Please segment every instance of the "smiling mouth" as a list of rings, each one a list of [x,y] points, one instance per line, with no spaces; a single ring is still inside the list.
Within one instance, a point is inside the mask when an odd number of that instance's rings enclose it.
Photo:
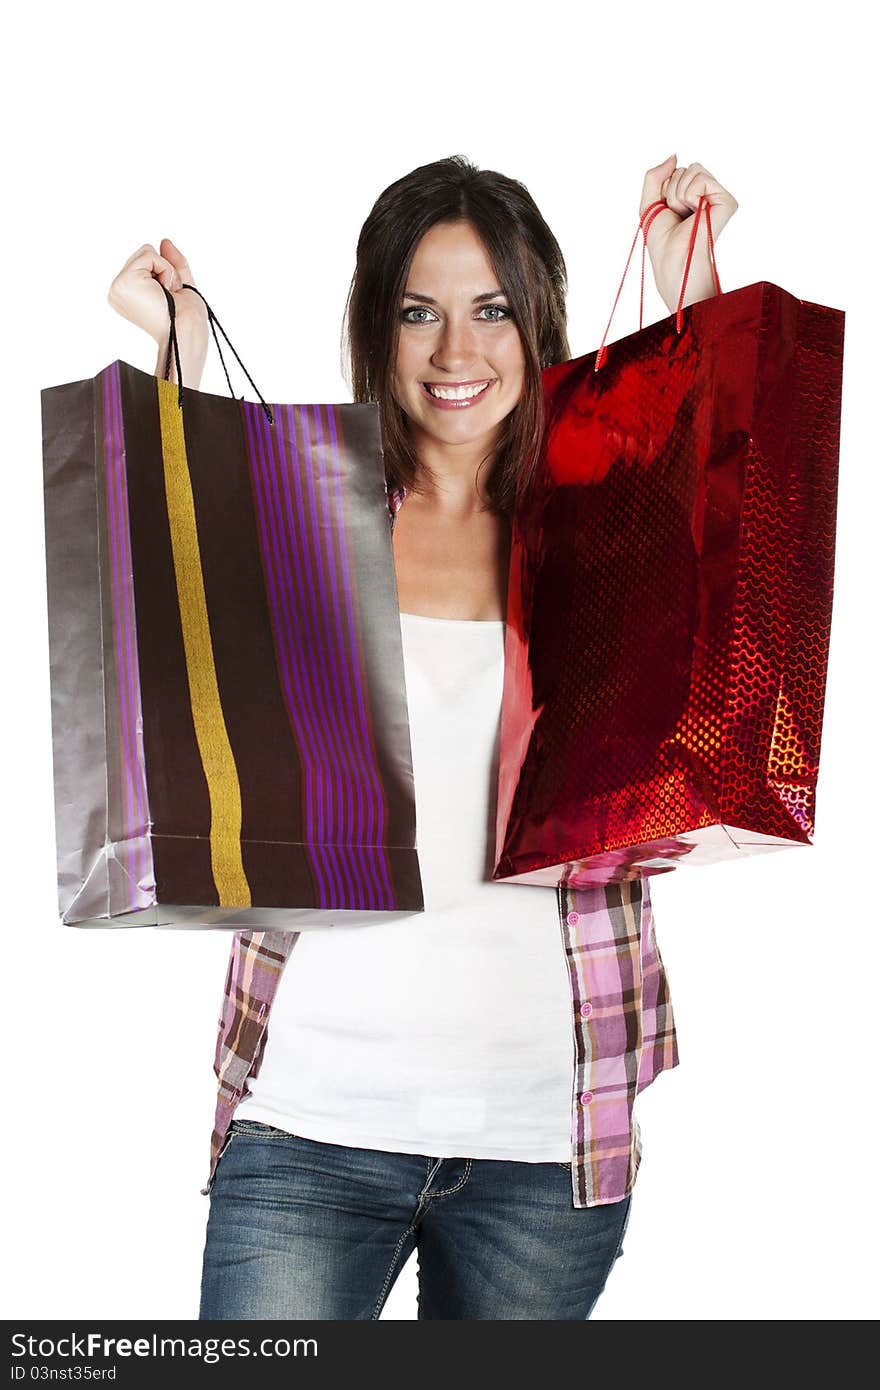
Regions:
[[[457,404],[466,405],[479,400],[494,383],[495,379],[489,379],[482,382],[464,383],[455,386],[432,382],[422,382],[421,386],[427,396],[433,401],[445,404]]]

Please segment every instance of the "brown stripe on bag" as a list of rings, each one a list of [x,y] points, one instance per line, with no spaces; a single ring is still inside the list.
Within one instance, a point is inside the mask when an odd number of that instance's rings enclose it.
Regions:
[[[218,896],[212,873],[210,853],[210,804],[192,717],[166,501],[155,377],[120,363],[120,374],[126,434],[126,458],[137,625],[137,634],[144,726],[143,730],[158,902],[218,904]]]

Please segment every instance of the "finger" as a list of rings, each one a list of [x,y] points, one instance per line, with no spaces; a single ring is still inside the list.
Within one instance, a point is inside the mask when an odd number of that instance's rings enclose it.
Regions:
[[[159,253],[153,245],[148,243],[143,245],[128,258],[123,267],[124,270],[137,266],[139,268],[148,262],[149,257],[158,257]]]
[[[674,168],[676,155],[672,155],[656,166],[652,167],[646,171],[643,181],[643,195],[656,192],[662,182],[666,181]]]
[[[680,171],[675,189],[676,209],[682,216],[687,216],[696,210],[699,202],[699,193],[703,191],[705,181],[699,170],[700,166],[691,165]],[[696,185],[697,193],[693,200],[690,192]]]
[[[639,206],[640,216],[644,215],[648,208],[655,203],[663,200],[663,194],[661,188],[670,175],[675,164],[676,155],[672,154],[659,164],[648,169],[644,176]]]
[[[688,167],[682,180],[678,195],[687,205],[695,210],[699,205],[699,199],[701,195],[721,191],[721,187],[710,173],[702,165],[696,164]]]
[[[183,282],[194,283],[190,267],[187,259],[171,239],[166,237],[160,243],[160,252],[175,268],[178,274],[178,289]]]
[[[179,271],[168,259],[154,252],[144,264],[141,269],[145,278],[149,276],[158,280],[163,287],[170,292],[181,289],[181,281]]]
[[[163,256],[150,244],[145,244],[129,257],[119,274],[119,279],[127,272],[136,274],[143,279],[150,277],[156,278],[166,289],[180,289],[180,274],[170,260]]]
[[[668,199],[674,196],[677,177],[681,167],[677,166],[664,181],[662,186],[663,192],[663,196]]]
[[[156,253],[151,257],[149,262],[144,268],[145,273],[158,280],[163,287],[170,292],[181,289],[181,279],[179,271],[167,258]]]
[[[690,210],[686,204],[682,201],[679,195],[679,188],[682,175],[686,172],[684,168],[679,166],[674,171],[667,182],[664,196],[670,208],[680,216],[686,215]]]

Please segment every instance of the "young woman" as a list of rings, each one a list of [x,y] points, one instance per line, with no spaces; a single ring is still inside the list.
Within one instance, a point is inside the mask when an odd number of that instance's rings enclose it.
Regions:
[[[416,918],[363,928],[237,933],[233,939],[215,1057],[218,1091],[200,1308],[201,1319],[376,1319],[412,1248],[418,1249],[420,1319],[588,1319],[621,1250],[642,1148],[633,1106],[636,1093],[679,1060],[668,984],[654,935],[647,878],[586,890],[539,891],[491,881],[511,509],[536,460],[541,428],[541,368],[570,357],[565,314],[566,268],[557,242],[522,183],[454,157],[418,168],[382,192],[361,231],[347,309],[354,400],[380,403],[408,699],[425,912]],[[175,296],[184,385],[198,385],[210,340],[203,300],[180,286],[195,283],[183,254],[168,240],[138,250],[112,283],[112,306],[150,332],[160,347],[155,374],[164,375],[168,314],[163,286]],[[692,215],[703,192],[711,198],[715,237],[737,204],[701,166],[676,167],[674,156],[646,174],[640,210],[665,197],[647,239],[657,284],[670,312],[677,306]],[[714,293],[708,255],[692,264],[686,304]]]

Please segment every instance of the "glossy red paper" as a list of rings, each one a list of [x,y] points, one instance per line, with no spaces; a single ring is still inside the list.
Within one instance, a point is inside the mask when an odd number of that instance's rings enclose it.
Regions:
[[[544,370],[546,435],[540,469],[514,519],[509,582],[494,879],[547,885],[600,883],[812,841],[833,593],[844,312],[797,299],[773,284],[762,282],[687,306],[677,333],[675,314],[610,346],[599,371],[594,353]]]

